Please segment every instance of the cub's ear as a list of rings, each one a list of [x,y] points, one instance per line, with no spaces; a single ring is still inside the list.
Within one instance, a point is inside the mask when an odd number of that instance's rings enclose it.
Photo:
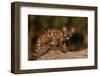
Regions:
[[[63,29],[64,32],[69,31],[73,33],[74,31],[75,33],[75,28],[71,26],[64,26]]]
[[[75,32],[75,28],[72,28],[71,31],[73,34]]]
[[[61,29],[63,29],[63,31],[67,31],[67,27],[65,26]]]

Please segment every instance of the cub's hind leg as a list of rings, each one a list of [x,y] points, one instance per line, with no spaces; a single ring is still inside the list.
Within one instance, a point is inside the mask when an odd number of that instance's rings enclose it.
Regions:
[[[38,60],[41,56],[42,56],[48,53],[50,49],[50,46],[46,46],[48,45],[41,47],[41,48],[36,50],[36,56]]]

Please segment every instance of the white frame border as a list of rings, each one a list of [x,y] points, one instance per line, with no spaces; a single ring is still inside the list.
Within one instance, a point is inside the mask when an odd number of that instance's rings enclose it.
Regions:
[[[21,17],[20,24],[20,69],[24,70],[27,69],[36,69],[51,68],[69,67],[82,66],[86,66],[90,65],[88,66],[92,65],[90,66],[94,65],[94,35],[95,37],[94,33],[94,18],[95,20],[94,16],[95,14],[93,13],[96,13],[92,10],[87,10],[71,9],[63,9],[51,8],[31,7],[24,7],[26,6],[20,8],[20,19]],[[72,16],[76,17],[74,16],[78,17],[76,16],[80,17],[78,16],[83,17],[88,17],[88,58],[80,59],[71,59],[55,60],[47,60],[43,61],[45,60],[37,61],[28,61],[28,16],[27,16],[28,14],[37,15],[45,15],[60,16],[58,15],[63,16]],[[91,32],[92,30],[93,32]]]

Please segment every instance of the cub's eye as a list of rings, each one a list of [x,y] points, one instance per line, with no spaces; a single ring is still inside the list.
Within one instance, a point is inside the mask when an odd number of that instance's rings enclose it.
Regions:
[[[70,39],[72,36],[73,35],[70,35]]]
[[[63,36],[66,37],[66,35]]]

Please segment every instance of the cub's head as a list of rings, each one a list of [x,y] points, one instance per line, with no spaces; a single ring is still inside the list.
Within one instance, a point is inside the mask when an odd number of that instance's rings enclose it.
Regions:
[[[73,34],[75,30],[72,26],[73,25],[67,25],[63,27],[63,32],[65,40],[69,40],[72,36],[72,34]]]

